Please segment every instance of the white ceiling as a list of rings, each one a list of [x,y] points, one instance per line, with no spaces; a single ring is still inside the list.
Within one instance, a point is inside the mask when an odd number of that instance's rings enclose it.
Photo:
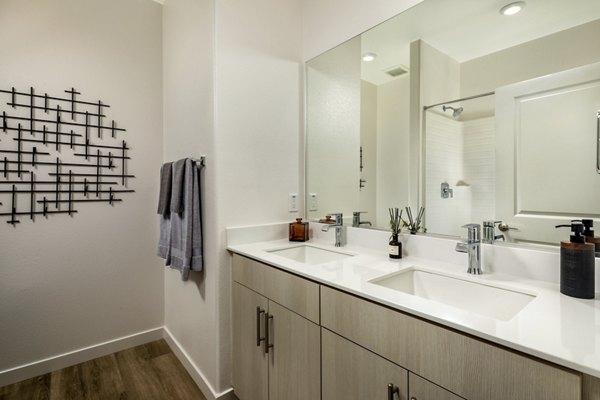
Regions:
[[[361,35],[362,53],[369,52],[377,53],[378,57],[370,63],[363,62],[363,79],[378,85],[393,79],[382,71],[399,64],[409,66],[409,43],[415,40],[421,39],[459,62],[463,62],[582,24],[600,18],[600,0],[526,0],[527,5],[520,13],[513,16],[505,16],[499,13],[499,9],[512,1],[484,0],[424,0],[423,2],[399,15],[377,26]]]

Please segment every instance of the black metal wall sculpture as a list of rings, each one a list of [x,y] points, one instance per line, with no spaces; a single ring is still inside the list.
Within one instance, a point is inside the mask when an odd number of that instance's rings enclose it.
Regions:
[[[135,191],[127,189],[127,179],[135,176],[127,173],[126,160],[130,159],[126,141],[119,138],[126,130],[118,127],[115,121],[105,124],[105,112],[110,106],[100,101],[90,102],[79,100],[80,93],[73,88],[65,91],[67,98],[36,94],[33,87],[27,92],[16,91],[14,87],[10,90],[0,90],[0,96],[8,98],[8,102],[0,101],[1,114],[0,119],[0,215],[7,218],[6,222],[15,226],[24,217],[34,221],[36,215],[63,214],[71,215],[78,212],[74,207],[76,203],[93,202],[105,202],[111,205],[116,202],[121,202],[120,194]]]

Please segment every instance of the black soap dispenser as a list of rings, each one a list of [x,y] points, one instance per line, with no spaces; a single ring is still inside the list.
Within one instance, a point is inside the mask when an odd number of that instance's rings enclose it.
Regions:
[[[583,235],[584,229],[583,223],[579,221],[572,221],[570,225],[558,225],[555,227],[570,227],[572,231],[569,242],[562,241],[560,245],[560,292],[568,296],[584,299],[593,299],[595,295],[595,248],[594,244],[588,243]]]
[[[584,226],[584,230],[583,234],[586,240],[586,243],[590,243],[594,244],[595,248],[595,256],[600,258],[600,237],[595,237],[594,232],[593,225],[594,223],[592,219],[581,219]]]

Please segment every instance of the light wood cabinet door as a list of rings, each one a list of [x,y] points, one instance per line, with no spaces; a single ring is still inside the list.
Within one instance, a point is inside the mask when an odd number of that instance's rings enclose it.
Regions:
[[[320,337],[319,326],[274,302],[269,301],[269,327],[269,344],[274,345],[269,350],[268,358],[269,368],[269,400],[320,400]]]
[[[408,372],[397,365],[327,330],[322,328],[322,389],[323,393],[322,400],[388,400],[388,384],[392,384],[394,389],[398,387],[398,393],[393,394],[392,399],[397,400],[408,400]]]
[[[582,381],[582,400],[600,400],[600,379],[589,375],[584,374]]]
[[[501,347],[452,330],[327,287],[321,286],[321,316],[322,326],[331,330],[413,372],[469,400],[581,400],[581,374]]]
[[[409,373],[409,388],[410,386],[409,400],[464,400],[463,398],[456,395],[414,374]]]
[[[264,320],[268,305],[266,298],[239,284],[234,282],[233,287],[233,379],[234,392],[240,400],[268,400],[268,369],[267,356],[262,345],[257,346],[257,336],[264,336]],[[257,306],[262,312],[257,317]]]

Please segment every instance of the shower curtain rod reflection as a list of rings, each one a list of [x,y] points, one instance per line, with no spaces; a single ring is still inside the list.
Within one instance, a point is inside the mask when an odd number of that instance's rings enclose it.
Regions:
[[[426,106],[423,107],[424,111],[437,106],[444,105],[461,101],[464,101],[492,95],[496,94],[493,90],[492,92],[489,92],[458,99],[443,102],[432,105]]]

